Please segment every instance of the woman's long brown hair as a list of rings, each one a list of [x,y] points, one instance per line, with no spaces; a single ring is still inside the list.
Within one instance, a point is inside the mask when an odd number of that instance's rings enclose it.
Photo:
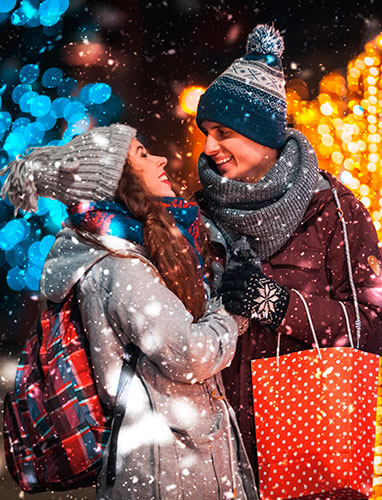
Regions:
[[[204,314],[206,306],[205,293],[203,282],[203,273],[197,257],[195,251],[177,227],[173,217],[149,192],[143,180],[134,170],[130,163],[126,161],[123,174],[120,180],[116,193],[116,200],[126,206],[135,218],[143,224],[143,236],[145,245],[148,250],[150,259],[157,268],[167,287],[180,299],[196,321]],[[205,264],[204,272],[209,277],[212,258],[209,248],[208,229],[201,223],[201,254]]]

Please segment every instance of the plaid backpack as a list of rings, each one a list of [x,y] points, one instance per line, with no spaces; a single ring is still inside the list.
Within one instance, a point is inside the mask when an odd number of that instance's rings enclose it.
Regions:
[[[110,450],[107,473],[112,484],[115,477],[116,438],[124,413],[123,405],[118,399],[112,416],[106,414],[99,399],[89,357],[89,347],[82,323],[74,287],[66,298],[59,304],[50,303],[47,309],[41,314],[26,341],[17,369],[14,391],[7,393],[4,402],[4,447],[9,472],[24,491],[31,493],[53,490],[65,490],[93,485],[101,468],[104,449],[110,435],[113,416],[112,446]],[[127,349],[117,393],[131,381],[136,359],[132,350]]]

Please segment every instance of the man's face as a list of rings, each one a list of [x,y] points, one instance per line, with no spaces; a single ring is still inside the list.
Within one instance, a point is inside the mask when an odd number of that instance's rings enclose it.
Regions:
[[[278,156],[277,150],[261,145],[234,131],[226,127],[215,122],[207,121],[203,121],[201,126],[206,133],[206,140],[204,148],[204,153],[210,157],[214,161],[221,176],[231,180],[253,183],[257,182],[264,176],[277,160]]]

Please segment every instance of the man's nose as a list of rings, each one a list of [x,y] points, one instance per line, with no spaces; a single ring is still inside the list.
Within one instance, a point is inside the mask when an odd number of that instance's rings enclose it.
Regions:
[[[204,153],[208,156],[212,156],[218,152],[220,148],[220,146],[218,142],[215,138],[210,135],[208,135],[205,142],[204,149]]]

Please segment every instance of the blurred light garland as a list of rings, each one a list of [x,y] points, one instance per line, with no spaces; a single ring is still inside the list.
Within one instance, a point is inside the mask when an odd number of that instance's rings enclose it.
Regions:
[[[295,88],[287,86],[288,122],[305,134],[316,151],[320,167],[330,172],[339,178],[369,210],[380,240],[382,240],[382,157],[381,147],[382,127],[382,75],[381,71],[382,53],[382,33],[366,44],[362,53],[349,62],[346,78],[336,72],[330,74],[321,79],[318,97],[310,101],[303,99]]]
[[[50,67],[41,74],[39,64],[27,64],[21,68],[18,75],[20,83],[9,89],[6,84],[0,85],[0,94],[2,107],[0,111],[0,169],[28,148],[44,145],[62,145],[69,141],[76,135],[95,125],[106,125],[118,119],[122,104],[109,85],[103,82],[91,83],[80,88],[76,80],[65,76],[60,68]],[[15,291],[27,290],[37,291],[44,261],[54,241],[54,236],[61,228],[61,224],[66,215],[66,207],[58,201],[40,198],[38,212],[34,215],[30,213],[20,213],[18,218],[9,220],[12,216],[12,208],[7,199],[0,202],[0,266],[6,265],[8,269],[6,278],[8,286]],[[5,102],[9,103],[9,110],[3,107]],[[61,138],[60,130],[64,130]],[[2,184],[4,179],[0,178]]]
[[[17,0],[0,0],[0,22],[4,21],[9,18],[12,24],[16,26],[22,26],[28,28],[34,28],[38,26],[51,27],[57,24],[61,19],[63,15],[69,8],[69,0],[43,0],[40,4],[40,0],[21,0],[17,8]]]

